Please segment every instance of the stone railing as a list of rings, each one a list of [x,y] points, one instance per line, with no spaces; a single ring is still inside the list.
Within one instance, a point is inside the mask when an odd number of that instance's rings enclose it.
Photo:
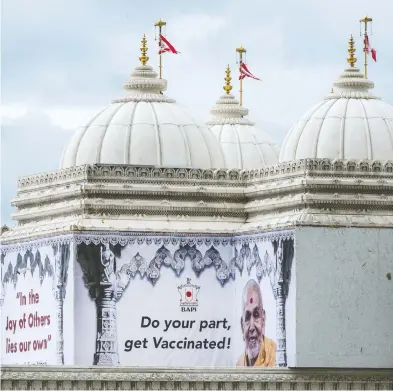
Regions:
[[[252,368],[248,369],[170,368],[82,367],[64,366],[60,367],[18,366],[3,366],[1,370],[1,390],[8,390],[23,389],[30,390],[58,390],[126,390],[203,390],[393,390],[393,372],[389,370],[377,369],[373,370],[355,369],[262,369]]]
[[[223,182],[239,182],[266,177],[306,171],[324,171],[331,174],[336,173],[382,173],[393,174],[393,161],[351,160],[305,159],[297,161],[269,166],[259,169],[244,170],[232,169],[214,169],[172,168],[125,165],[111,165],[101,164],[77,166],[50,172],[37,174],[23,177],[18,180],[18,190],[22,189],[68,182],[73,182],[85,179],[95,179],[120,180],[125,179],[144,180],[194,181]]]

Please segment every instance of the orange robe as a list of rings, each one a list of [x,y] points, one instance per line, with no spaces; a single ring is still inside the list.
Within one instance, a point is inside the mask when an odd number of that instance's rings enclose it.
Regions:
[[[276,367],[276,343],[272,340],[264,336],[263,339],[263,343],[261,344],[261,348],[257,358],[253,366],[266,367]],[[241,366],[246,367],[248,361],[246,353],[244,353],[237,362],[235,366]]]

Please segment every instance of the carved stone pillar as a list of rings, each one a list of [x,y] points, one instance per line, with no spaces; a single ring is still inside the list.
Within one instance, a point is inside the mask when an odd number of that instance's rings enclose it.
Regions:
[[[65,295],[65,290],[62,286],[55,290],[56,308],[56,321],[57,325],[56,352],[56,364],[60,365],[64,364],[64,347],[63,324],[63,306]]]
[[[116,306],[116,299],[114,290],[111,283],[101,282],[96,300],[97,312],[97,327],[96,348],[96,352],[94,355],[94,365],[114,365],[119,364],[118,350],[117,331]]]
[[[277,351],[277,364],[280,368],[287,365],[286,349],[286,339],[285,316],[285,297],[282,285],[278,283],[274,289],[274,293],[276,300],[276,329]]]
[[[64,321],[63,306],[66,294],[66,290],[68,274],[68,269],[70,254],[70,244],[57,244],[53,246],[54,256],[53,290],[54,295],[56,302],[56,323],[57,327],[56,346],[56,364],[60,365],[64,364],[64,344],[63,325]]]
[[[89,290],[90,297],[95,299],[97,314],[96,346],[93,361],[93,365],[119,365],[117,331],[116,303],[121,297],[124,289],[128,284],[131,275],[128,270],[129,266],[123,267],[120,271],[116,271],[116,259],[114,254],[110,248],[109,243],[104,246],[88,245],[81,245],[78,249],[78,260],[82,268],[84,274],[86,285]]]
[[[277,351],[276,362],[279,367],[287,367],[286,342],[286,332],[285,309],[286,298],[288,293],[290,278],[290,274],[293,255],[293,240],[280,240],[277,242],[273,243],[275,251],[275,261],[272,266],[269,276],[274,295],[276,302],[276,329]]]

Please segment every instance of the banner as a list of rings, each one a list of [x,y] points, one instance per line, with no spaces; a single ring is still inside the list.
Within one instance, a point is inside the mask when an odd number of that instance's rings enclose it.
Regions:
[[[253,366],[273,367],[286,365],[285,328],[285,294],[281,287],[289,284],[289,278],[283,278],[284,266],[288,276],[293,255],[293,241],[256,241],[251,243],[223,244],[223,240],[189,241],[183,238],[183,244],[179,241],[155,244],[153,240],[122,246],[83,244],[78,247],[79,266],[76,272],[77,318],[76,362],[81,365],[93,364],[102,365],[151,366],[169,366],[184,367],[205,366],[216,367]],[[278,325],[284,330],[277,335]]]
[[[56,238],[46,243],[28,243],[24,249],[2,250],[1,267],[1,364],[52,365],[105,365],[177,367],[233,367],[237,366],[272,367],[287,365],[287,339],[293,335],[294,297],[291,288],[291,271],[294,255],[293,238],[285,232],[232,238],[223,237],[111,236],[81,236],[75,239]]]
[[[70,245],[57,244],[43,247],[34,251],[29,249],[21,251],[2,254],[1,263],[1,294],[0,299],[2,324],[1,329],[1,364],[52,365],[64,364],[64,334],[63,329],[64,319],[72,325],[73,321],[72,294],[71,299],[66,302],[66,296],[70,254]],[[69,342],[73,337],[73,326],[65,331],[65,337]],[[69,353],[67,363],[72,364],[72,352]],[[73,345],[67,345],[69,349]]]

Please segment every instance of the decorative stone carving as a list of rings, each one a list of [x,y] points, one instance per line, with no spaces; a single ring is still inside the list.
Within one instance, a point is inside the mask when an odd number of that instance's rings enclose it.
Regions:
[[[121,367],[112,368],[70,367],[24,367],[1,366],[2,390],[27,389],[35,390],[44,389],[118,389],[141,390],[168,389],[203,390],[219,389],[238,390],[261,390],[266,389],[287,390],[291,389],[304,390],[330,390],[337,389],[364,390],[379,389],[389,390],[393,381],[393,376],[391,370],[375,370],[313,369],[281,368],[273,369],[237,368],[229,369],[195,368],[173,369],[169,371],[163,368],[151,368],[147,371],[139,368]]]
[[[235,277],[235,270],[234,266],[230,261],[229,267],[221,257],[219,251],[212,246],[209,250],[207,250],[205,255],[203,259],[204,261],[204,267],[214,265],[216,271],[216,275],[221,284],[224,285],[226,281],[228,281],[230,277]]]
[[[66,293],[66,289],[68,278],[68,271],[70,256],[70,244],[61,244],[57,243],[53,245],[54,259],[53,287],[53,291],[56,301],[56,310],[57,332],[57,341],[56,364],[64,364],[64,355],[63,318],[63,306]],[[39,254],[38,250],[36,254]]]
[[[225,170],[221,169],[215,170],[180,169],[148,167],[102,165],[98,164],[94,165],[87,165],[72,167],[52,172],[26,176],[18,180],[18,188],[25,188],[36,187],[42,185],[49,185],[62,182],[97,178],[102,177],[110,178],[111,177],[158,179],[207,180],[213,182],[218,180],[231,181],[260,178],[267,176],[276,176],[291,172],[318,171],[318,170],[336,172],[349,171],[353,172],[360,171],[384,172],[389,173],[393,171],[393,161],[380,162],[378,161],[348,161],[337,159],[332,161],[328,159],[305,159],[299,161],[269,166],[256,170],[233,170],[235,169]]]
[[[257,230],[280,228],[299,225],[329,225],[332,220],[337,220],[341,226],[356,226],[369,224],[363,216],[352,216],[357,209],[368,209],[370,224],[375,227],[392,227],[393,187],[393,162],[310,159],[250,170],[205,170],[106,165],[83,166],[21,179],[18,194],[14,203],[18,209],[15,215],[19,225],[1,236],[1,243],[10,244],[55,233],[65,233],[97,229],[96,220],[101,220],[100,228],[106,230],[131,230],[137,225],[147,231],[183,232],[186,219],[189,232],[200,233],[201,225],[197,223],[201,218],[213,222],[212,226],[205,229],[215,233],[232,232],[245,233]],[[84,202],[69,201],[70,195],[87,197]],[[344,214],[351,217],[348,221],[335,217]],[[382,200],[380,196],[381,185],[387,198]],[[168,221],[174,222],[169,230]],[[166,200],[163,206],[158,199]],[[106,203],[100,203],[99,199],[104,199]],[[126,200],[119,204],[119,198]]]
[[[234,256],[231,260],[230,263],[233,264],[237,267],[241,274],[242,274],[243,268],[244,266],[242,257],[239,254],[239,252],[235,245],[234,250]]]
[[[240,253],[241,265],[241,269],[243,269],[243,266],[245,263],[248,271],[248,273],[250,273],[251,255],[251,251],[249,245],[249,243],[244,243],[241,248]]]
[[[121,278],[116,272],[116,260],[114,254],[111,249],[109,243],[98,247],[89,245],[83,246],[78,253],[78,259],[84,274],[85,282],[89,290],[90,296],[95,299],[97,310],[97,324],[96,351],[93,362],[94,365],[114,365],[119,364],[117,340],[116,313],[116,301],[119,299],[117,286],[118,280],[121,280],[121,285],[124,285],[124,278]],[[122,274],[125,271],[121,270]]]
[[[273,263],[268,262],[272,267],[269,271],[269,277],[276,301],[276,329],[277,351],[277,365],[280,367],[284,367],[287,365],[286,348],[285,310],[285,303],[288,293],[288,289],[291,276],[291,266],[293,258],[293,242],[280,239],[279,241],[273,242],[274,252],[274,256],[275,258]]]

